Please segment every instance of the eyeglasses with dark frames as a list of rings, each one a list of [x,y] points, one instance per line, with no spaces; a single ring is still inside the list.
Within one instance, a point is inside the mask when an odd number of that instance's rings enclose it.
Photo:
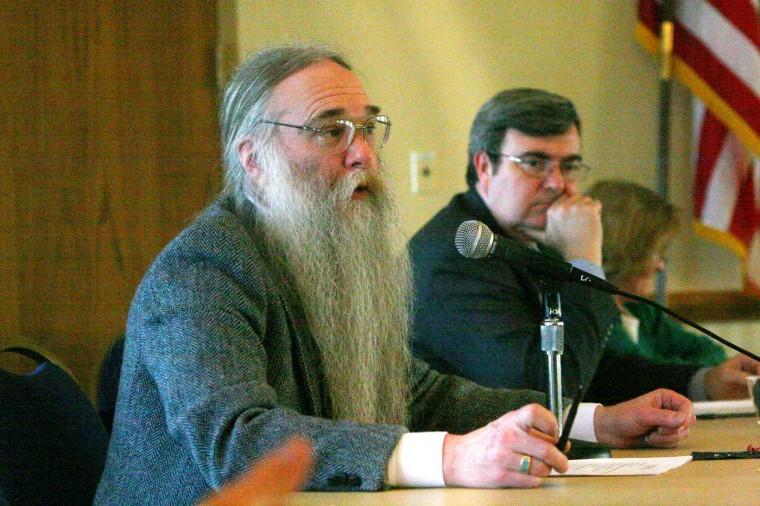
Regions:
[[[383,148],[390,134],[391,121],[386,115],[377,115],[368,118],[362,124],[348,119],[341,119],[331,120],[318,127],[306,125],[298,125],[268,120],[264,120],[260,122],[279,126],[299,129],[311,133],[316,143],[328,151],[333,152],[342,152],[349,148],[353,142],[357,131],[361,131],[364,141],[378,151]]]

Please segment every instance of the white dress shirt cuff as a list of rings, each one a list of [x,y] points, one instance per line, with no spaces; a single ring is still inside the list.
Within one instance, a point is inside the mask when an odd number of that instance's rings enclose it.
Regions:
[[[705,377],[710,368],[705,366],[697,371],[692,378],[688,386],[688,395],[689,399],[695,402],[704,401],[708,400],[704,385]]]
[[[584,271],[595,276],[607,280],[603,269],[600,265],[585,259],[572,259],[569,263],[574,267]]]
[[[570,438],[578,440],[593,442],[598,442],[594,428],[594,414],[597,407],[601,405],[597,403],[580,403],[578,409],[575,420],[570,430]],[[568,416],[566,412],[565,417]]]
[[[444,487],[442,456],[444,440],[447,432],[414,432],[403,434],[390,457],[387,467],[386,484],[392,487]]]

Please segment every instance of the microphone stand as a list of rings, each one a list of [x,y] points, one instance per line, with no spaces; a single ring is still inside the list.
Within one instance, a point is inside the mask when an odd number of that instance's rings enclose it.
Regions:
[[[548,286],[548,283],[540,283],[545,315],[540,327],[542,350],[547,354],[548,370],[548,394],[550,410],[556,417],[559,427],[559,436],[563,431],[563,407],[561,357],[564,347],[564,324],[562,320],[560,295],[557,288]]]

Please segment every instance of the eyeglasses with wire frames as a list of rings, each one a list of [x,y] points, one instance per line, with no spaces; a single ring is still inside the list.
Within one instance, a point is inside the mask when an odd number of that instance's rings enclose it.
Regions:
[[[544,179],[550,174],[555,161],[547,157],[532,155],[527,155],[520,157],[504,153],[496,153],[517,164],[526,175],[539,179]],[[581,181],[586,178],[592,168],[578,159],[571,159],[569,160],[558,160],[560,170],[565,180],[573,182]]]
[[[341,152],[347,150],[354,140],[357,130],[361,131],[364,141],[378,152],[384,146],[390,134],[391,121],[386,115],[376,115],[368,118],[362,124],[348,119],[337,119],[328,121],[319,127],[315,127],[307,125],[297,125],[268,120],[264,120],[260,122],[279,126],[299,129],[311,133],[314,140],[318,145],[330,152]]]

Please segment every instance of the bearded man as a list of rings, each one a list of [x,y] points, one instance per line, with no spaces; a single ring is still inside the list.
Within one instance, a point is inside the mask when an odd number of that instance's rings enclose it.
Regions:
[[[99,504],[189,504],[236,476],[267,452],[293,436],[304,436],[314,447],[314,471],[304,487],[319,490],[377,490],[392,486],[535,486],[553,469],[565,471],[568,459],[556,448],[558,422],[543,406],[541,392],[488,389],[457,377],[441,375],[410,356],[407,343],[410,299],[409,263],[401,241],[396,206],[383,178],[378,153],[389,135],[390,121],[369,100],[360,81],[340,55],[319,46],[285,46],[264,50],[245,62],[229,84],[220,114],[226,187],[221,197],[159,254],[140,285],[129,314],[123,366],[108,459],[95,502]],[[579,415],[575,434],[622,446],[640,444],[672,446],[684,438],[695,419],[689,400],[664,389],[612,407],[590,406]]]

